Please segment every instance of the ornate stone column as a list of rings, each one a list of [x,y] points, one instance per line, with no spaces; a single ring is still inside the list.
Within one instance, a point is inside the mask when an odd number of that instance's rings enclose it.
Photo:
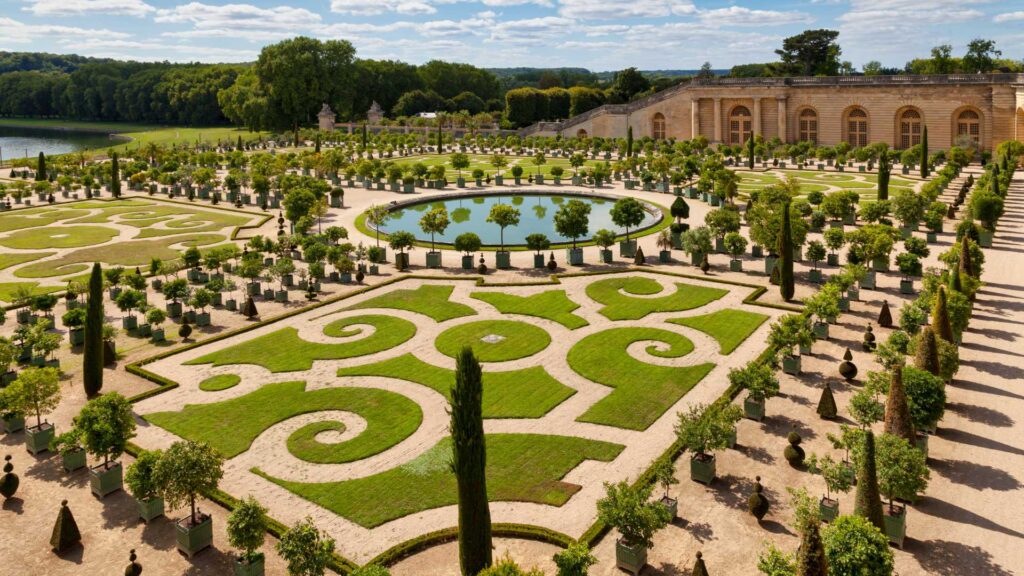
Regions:
[[[714,142],[718,143],[722,142],[722,132],[721,109],[721,98],[717,97],[713,99],[714,103]]]
[[[778,109],[777,124],[778,137],[784,142],[789,142],[787,131],[788,122],[787,119],[787,97],[783,96],[776,96]]]
[[[761,113],[761,97],[756,95],[753,99],[753,134],[756,136],[762,134]]]
[[[691,139],[700,135],[699,114],[699,98],[691,98]]]

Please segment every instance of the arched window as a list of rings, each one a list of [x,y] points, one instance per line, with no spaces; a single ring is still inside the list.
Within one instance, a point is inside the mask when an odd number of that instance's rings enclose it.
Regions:
[[[729,142],[732,144],[743,144],[751,137],[752,127],[752,119],[749,109],[743,106],[737,106],[730,111],[729,120]]]
[[[651,132],[654,139],[666,139],[666,121],[664,115],[660,113],[656,113],[652,118],[651,122],[652,126]]]
[[[847,142],[854,147],[862,147],[868,145],[868,118],[866,112],[860,108],[853,108],[847,115]]]
[[[970,141],[973,148],[978,148],[980,143],[981,137],[980,131],[981,121],[980,115],[976,112],[972,110],[964,110],[957,116],[956,123],[957,128],[956,133],[957,137],[955,141],[960,142]]]
[[[586,130],[581,128],[577,132],[576,137],[582,139],[587,138],[588,134]]]
[[[900,136],[899,145],[899,149],[907,149],[921,143],[922,121],[920,113],[913,109],[907,109],[901,113],[899,120],[899,132]]]
[[[804,142],[809,142],[817,144],[818,124],[817,113],[812,109],[807,108],[801,111],[798,118],[799,126],[799,141]]]

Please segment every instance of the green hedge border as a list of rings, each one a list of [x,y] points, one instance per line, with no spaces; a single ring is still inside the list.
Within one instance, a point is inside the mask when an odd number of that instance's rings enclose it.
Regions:
[[[743,304],[793,312],[802,312],[800,307],[760,302],[760,298],[768,291],[767,287],[743,282],[649,269],[634,266],[611,270],[568,272],[549,276],[548,280],[524,282],[504,282],[488,283],[485,276],[455,277],[410,274],[396,277],[318,302],[312,305],[288,311],[246,326],[187,344],[129,364],[125,367],[128,372],[155,383],[157,387],[128,398],[132,404],[179,387],[178,383],[145,369],[146,365],[192,349],[254,330],[276,322],[348,299],[376,289],[409,280],[458,281],[471,282],[480,287],[561,286],[561,278],[570,278],[640,272],[752,289],[743,300]],[[450,527],[422,535],[398,544],[380,554],[369,562],[389,566],[411,555],[436,545],[457,539],[457,528]],[[492,535],[535,540],[563,547],[576,541],[562,533],[539,526],[523,524],[492,524]],[[654,484],[654,471],[665,459],[674,462],[685,452],[677,440],[641,473],[633,485],[646,486]],[[601,521],[597,521],[581,535],[579,541],[592,547],[611,529]],[[238,501],[228,493],[218,490],[205,496],[228,510],[233,510]],[[340,574],[347,575],[358,566],[350,560],[335,554],[331,568]],[[742,390],[731,385],[715,403],[731,402]],[[270,519],[269,533],[278,538],[288,529],[283,523]],[[774,358],[775,350],[767,347],[754,361],[761,364]],[[127,452],[135,457],[141,448],[130,442]]]

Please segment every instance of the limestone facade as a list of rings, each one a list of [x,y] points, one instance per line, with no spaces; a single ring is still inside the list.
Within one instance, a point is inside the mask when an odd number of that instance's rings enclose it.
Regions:
[[[576,136],[624,137],[631,126],[635,137],[690,139],[701,134],[713,143],[742,144],[752,133],[789,142],[810,140],[822,145],[834,145],[845,141],[857,146],[883,141],[898,150],[920,143],[923,127],[927,126],[929,147],[936,150],[970,142],[982,150],[991,150],[1001,142],[1012,139],[1024,140],[1024,74],[993,74],[989,75],[896,76],[868,76],[694,80],[627,104],[603,106],[559,123],[545,123],[543,129],[529,130],[525,133]]]

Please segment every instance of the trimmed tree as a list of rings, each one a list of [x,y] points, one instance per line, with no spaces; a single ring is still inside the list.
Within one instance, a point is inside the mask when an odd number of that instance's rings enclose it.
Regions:
[[[932,312],[932,327],[937,335],[948,342],[952,343],[954,339],[953,333],[948,312],[946,288],[944,285],[940,285],[938,291],[935,295],[935,301]]]
[[[108,468],[110,461],[115,460],[125,451],[128,442],[135,434],[136,426],[130,402],[123,396],[115,392],[88,401],[83,407],[76,419],[76,428],[81,431],[83,443],[88,452],[103,459],[104,470]]]
[[[195,502],[197,496],[215,490],[223,474],[223,459],[216,451],[206,443],[190,441],[179,441],[172,444],[157,463],[154,469],[154,478],[157,485],[161,487],[161,494],[170,508],[175,509],[187,503],[190,507],[189,527],[200,524],[203,520],[197,513]]]
[[[866,429],[864,436],[863,452],[860,456],[860,467],[858,471],[855,499],[855,514],[866,519],[880,530],[884,530],[884,518],[877,477],[875,453],[875,438],[872,430]]]
[[[916,448],[912,443],[893,435],[884,434],[880,436],[877,456],[879,491],[887,497],[890,514],[895,513],[894,498],[908,499],[924,491],[927,487],[929,476],[925,454]]]
[[[889,199],[889,187],[891,168],[891,158],[887,150],[883,150],[879,152],[878,165],[878,186],[877,201],[884,201]]]
[[[51,548],[58,554],[62,553],[81,542],[81,535],[74,517],[68,506],[67,500],[61,501],[61,507],[52,531],[50,541]]]
[[[230,544],[241,551],[238,561],[246,566],[261,561],[264,556],[258,549],[263,545],[267,526],[266,509],[251,495],[239,502],[227,519],[227,532]]]
[[[903,438],[912,443],[916,438],[911,419],[907,396],[902,380],[902,366],[897,366],[893,368],[885,406],[884,427],[886,433]]]
[[[828,576],[829,571],[823,542],[820,531],[820,525],[818,521],[808,521],[802,526],[801,535],[801,543],[797,555],[797,569],[796,576]]]
[[[335,540],[327,536],[323,536],[313,523],[311,517],[307,517],[288,529],[277,544],[276,550],[288,564],[287,570],[290,575],[299,576],[323,576],[332,559],[335,546]]]
[[[922,178],[927,178],[930,172],[928,162],[929,162],[928,153],[928,131],[927,126],[924,126],[922,130],[921,152],[920,163],[920,173]]]
[[[893,576],[893,555],[887,538],[882,531],[867,520],[857,516],[841,516],[824,529],[822,533],[829,573],[836,576]]]
[[[47,180],[47,175],[46,158],[44,152],[40,150],[38,157],[37,168],[35,177],[35,181],[42,182]]]
[[[917,338],[918,338],[915,354],[914,365],[917,369],[925,371],[935,375],[939,375],[941,371],[936,333],[931,326],[925,326]]]
[[[473,576],[492,564],[491,522],[486,487],[486,450],[482,419],[482,375],[480,366],[469,346],[463,348],[457,359],[455,383],[451,390],[451,414],[450,431],[453,443],[453,453],[452,468],[456,476],[458,495],[459,537],[459,554],[461,570],[464,576]]]
[[[121,185],[118,154],[115,151],[111,156],[111,175],[110,190],[113,197],[118,199],[121,195]]]
[[[795,288],[793,265],[793,254],[789,202],[785,202],[781,211],[782,222],[781,233],[779,239],[779,262],[777,265],[780,271],[780,294],[785,301],[791,301],[794,296]]]
[[[887,301],[883,301],[883,304],[880,310],[877,322],[880,327],[891,328],[893,324],[893,320],[890,308]]]
[[[838,413],[837,407],[830,384],[826,382],[823,388],[817,407],[817,412],[819,416],[825,419],[831,419],[836,417]]]
[[[965,234],[961,239],[959,265],[959,271],[969,276],[974,277],[974,270],[971,256],[970,243],[971,241],[969,235]]]
[[[103,384],[103,327],[104,321],[103,298],[103,280],[102,271],[99,263],[94,263],[89,283],[89,293],[86,312],[84,350],[83,357],[83,384],[87,397],[93,397],[101,391]]]

